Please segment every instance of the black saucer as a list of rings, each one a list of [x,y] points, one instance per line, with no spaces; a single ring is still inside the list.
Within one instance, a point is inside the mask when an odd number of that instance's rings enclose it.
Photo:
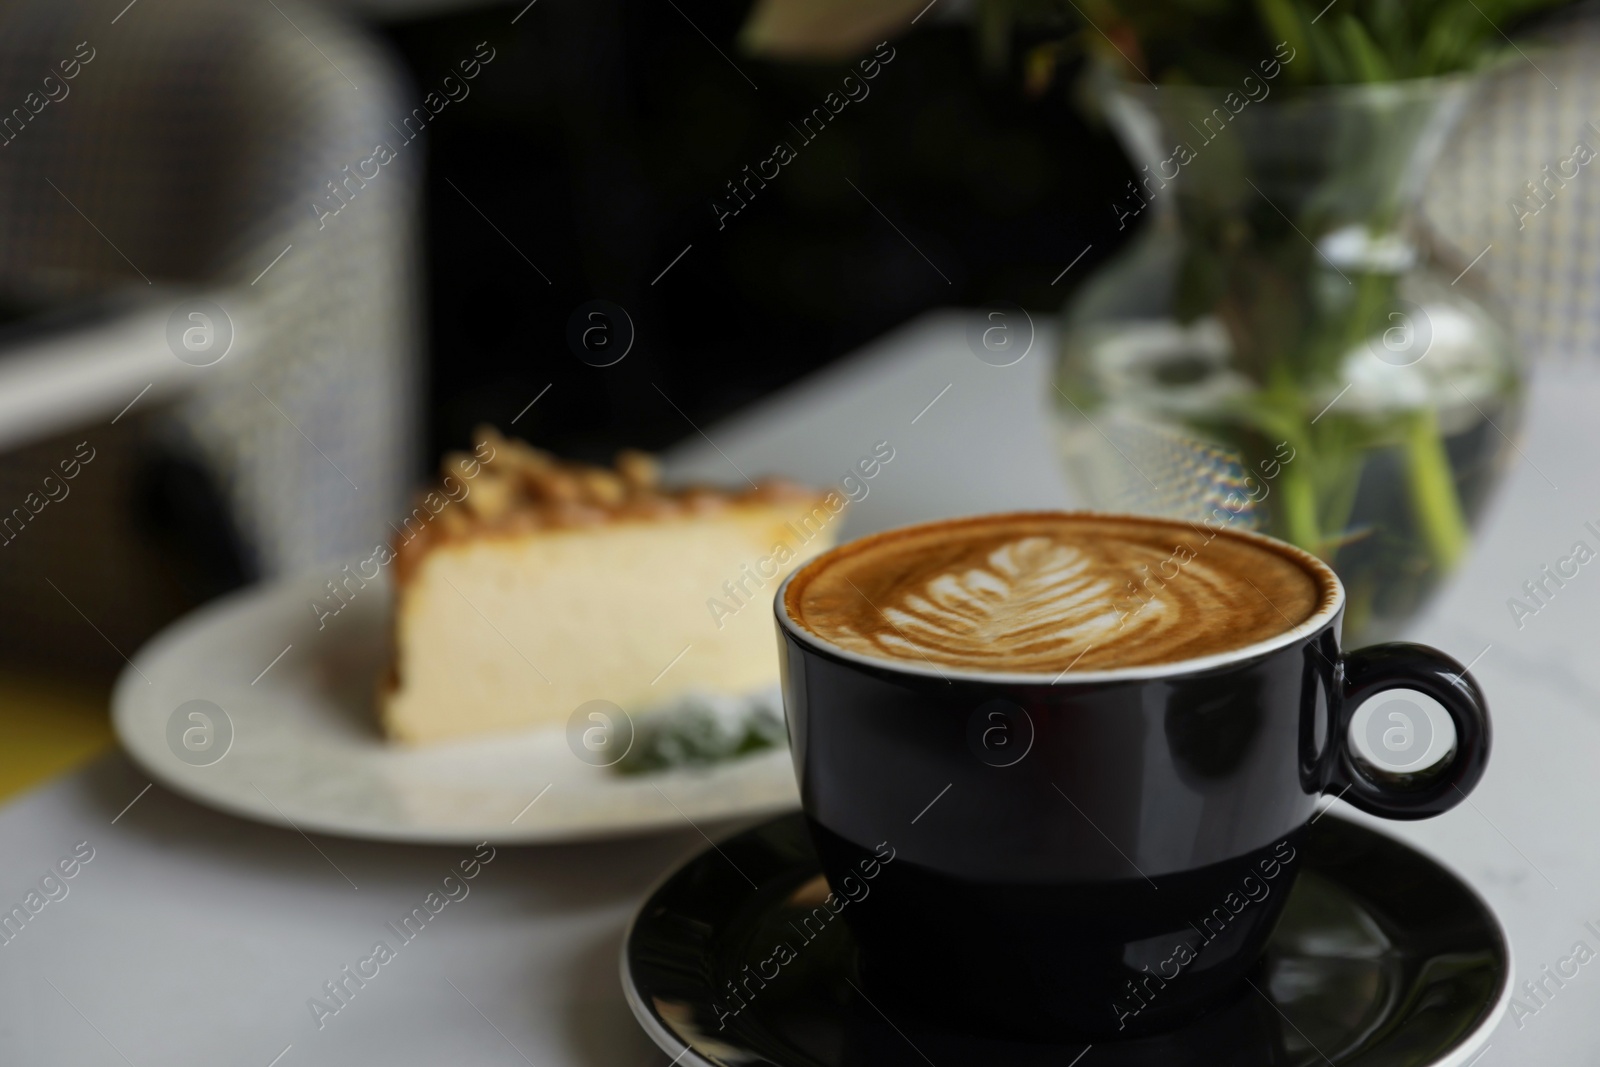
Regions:
[[[743,833],[692,859],[652,892],[635,917],[622,948],[622,982],[632,1009],[647,1032],[680,1065],[831,1067],[928,1064],[932,1067],[1110,1067],[1124,1065],[1239,1067],[1321,1064],[1336,1067],[1452,1067],[1466,1063],[1487,1039],[1510,991],[1511,961],[1503,931],[1487,905],[1452,873],[1398,841],[1329,815],[1311,826],[1302,871],[1265,958],[1236,998],[1180,1031],[1149,1038],[1090,1042],[1065,1035],[1053,1044],[996,1041],[966,1032],[957,1018],[930,1021],[861,992],[854,943],[842,920],[803,934],[791,922],[820,903],[827,890],[802,817],[794,813]],[[776,977],[751,980],[758,969]],[[737,1000],[727,984],[741,982]]]

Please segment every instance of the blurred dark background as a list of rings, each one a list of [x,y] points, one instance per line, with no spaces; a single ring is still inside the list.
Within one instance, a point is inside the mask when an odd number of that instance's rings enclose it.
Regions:
[[[1049,316],[1124,238],[1112,207],[1131,176],[1118,148],[1073,99],[1078,71],[1029,61],[1067,28],[1033,20],[1007,38],[983,37],[955,0],[940,0],[892,43],[836,62],[759,60],[736,43],[754,0],[543,0],[481,5],[445,0],[358,0],[254,6],[194,0],[65,14],[29,0],[0,44],[16,100],[32,90],[32,65],[100,25],[115,26],[64,102],[40,113],[0,156],[9,240],[0,244],[0,347],[14,372],[21,345],[59,341],[94,350],[83,371],[52,350],[49,411],[36,428],[0,423],[2,507],[21,507],[61,458],[87,439],[100,457],[66,503],[50,507],[0,562],[0,595],[29,609],[0,632],[0,664],[65,667],[107,681],[150,634],[191,607],[255,581],[332,567],[382,538],[448,449],[465,447],[483,422],[569,457],[607,464],[621,447],[663,449],[931,309],[1006,301]],[[160,333],[189,298],[204,295],[254,315],[255,352],[193,363]],[[625,359],[583,358],[567,337],[576,312],[597,300],[622,308],[635,334]],[[400,147],[381,178],[356,187],[349,169],[380,139]],[[96,383],[142,344],[145,362],[98,395]],[[441,90],[422,131],[413,141],[400,124]],[[348,182],[349,203],[324,227],[335,181]],[[783,142],[795,158],[754,178]],[[477,56],[482,69],[463,79],[461,61]]]
[[[427,458],[465,444],[475,423],[490,421],[562,453],[604,461],[623,443],[657,449],[693,431],[663,393],[701,427],[818,368],[930,308],[1007,300],[1044,313],[1058,309],[1075,281],[1113,250],[1120,236],[1110,205],[1130,175],[1105,131],[1086,122],[1070,98],[1073,70],[1064,70],[1042,91],[1024,86],[1025,40],[1016,40],[996,70],[981,61],[971,25],[928,18],[892,45],[894,57],[814,140],[803,143],[793,128],[855,69],[853,63],[771,63],[741,55],[734,40],[749,3],[612,0],[581,4],[536,2],[511,26],[523,2],[374,26],[403,56],[419,92],[430,89],[482,40],[497,51],[462,103],[447,108],[428,130],[425,190],[429,395]],[[576,359],[565,341],[568,319],[578,306],[598,297],[627,309],[637,340],[624,361],[601,369]],[[788,141],[798,155],[720,229],[712,201],[732,202],[724,186],[770,156],[777,141]],[[1089,245],[1093,249],[1058,284],[1051,283]],[[512,427],[511,422],[548,385],[550,391]]]

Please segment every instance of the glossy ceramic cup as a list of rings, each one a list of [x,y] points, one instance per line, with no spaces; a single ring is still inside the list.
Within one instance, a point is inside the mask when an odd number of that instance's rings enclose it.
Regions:
[[[1043,675],[978,672],[863,656],[806,631],[784,608],[791,577],[776,594],[784,700],[803,806],[832,889],[861,951],[863,991],[887,1011],[913,1011],[1007,1034],[1078,1032],[1088,1035],[1147,1033],[1191,1021],[1242,991],[1295,881],[1304,833],[1325,794],[1379,816],[1409,820],[1439,814],[1462,800],[1482,776],[1491,743],[1487,707],[1477,683],[1455,659],[1418,644],[1387,644],[1346,653],[1339,648],[1344,592],[1333,572],[1309,554],[1257,535],[1228,531],[1220,536],[1251,538],[1300,562],[1324,591],[1320,610],[1289,633],[1224,654],[1151,666]],[[1386,774],[1362,758],[1348,736],[1362,703],[1395,688],[1433,697],[1449,716],[1456,739],[1442,761],[1420,773]],[[1171,528],[1175,543],[1208,527],[1150,519]]]

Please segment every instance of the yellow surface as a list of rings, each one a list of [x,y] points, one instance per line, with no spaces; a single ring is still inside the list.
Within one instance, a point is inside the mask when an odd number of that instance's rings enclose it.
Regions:
[[[51,777],[71,769],[107,749],[112,742],[106,691],[91,686],[25,676],[9,671],[0,671],[0,802]]]

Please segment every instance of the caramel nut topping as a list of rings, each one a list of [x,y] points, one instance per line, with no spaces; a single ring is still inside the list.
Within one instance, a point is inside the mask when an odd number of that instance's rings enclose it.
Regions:
[[[615,462],[616,469],[630,489],[638,490],[654,489],[660,482],[660,467],[658,461],[647,453],[630,449],[621,451],[617,456]]]
[[[576,529],[612,521],[650,521],[683,514],[709,514],[734,505],[767,505],[783,502],[820,501],[825,494],[776,478],[735,492],[702,486],[662,489],[660,464],[651,454],[629,449],[617,454],[614,469],[561,460],[519,439],[504,437],[493,426],[481,425],[474,432],[474,453],[452,452],[445,456],[440,472],[461,484],[448,483],[450,503],[430,522],[418,496],[417,511],[402,519],[395,545],[402,582],[433,546],[480,536],[519,535],[543,529]]]

